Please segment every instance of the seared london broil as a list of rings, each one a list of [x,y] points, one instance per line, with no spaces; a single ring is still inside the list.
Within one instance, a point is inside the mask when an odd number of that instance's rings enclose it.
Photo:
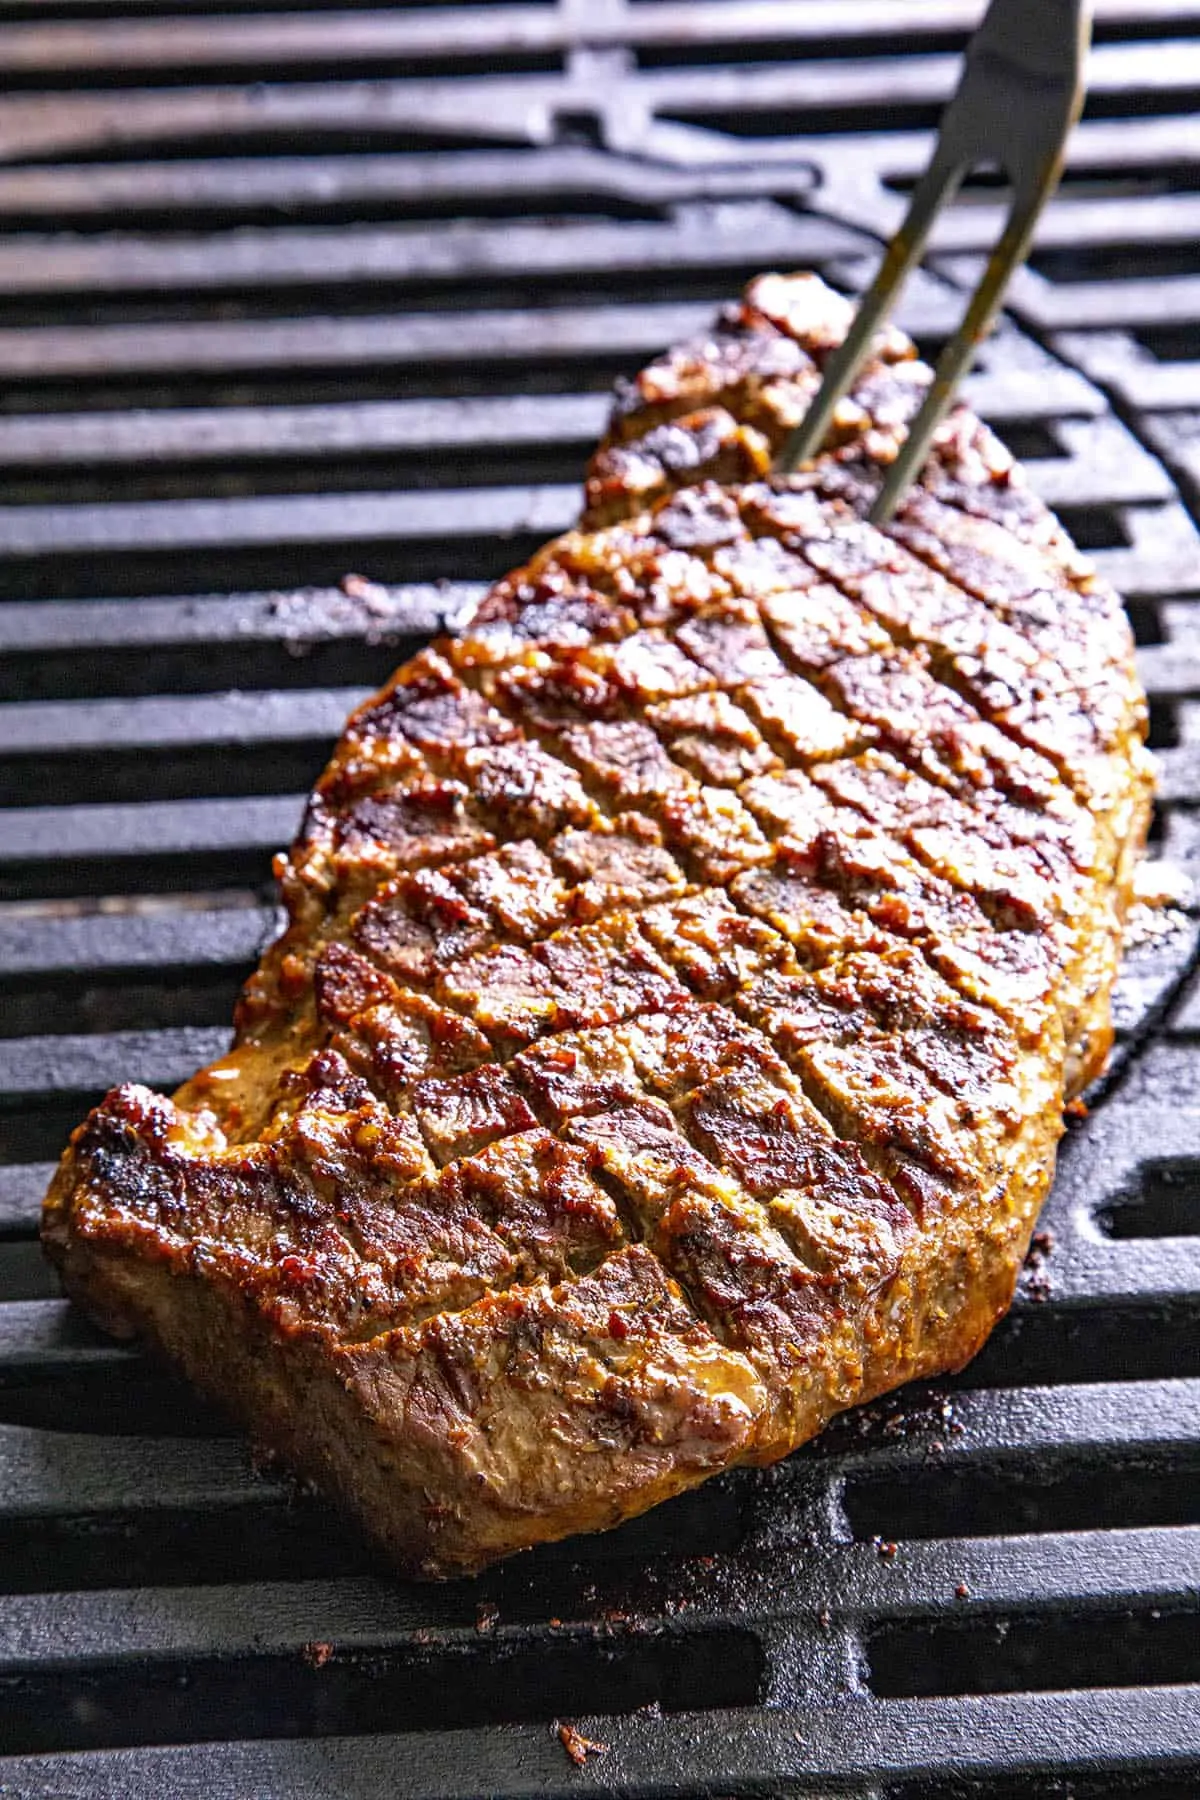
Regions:
[[[52,1156],[109,1086],[131,1077],[165,1093],[224,1050],[237,989],[275,930],[270,869],[347,714],[479,588],[578,517],[580,468],[603,427],[612,377],[698,332],[757,269],[819,267],[846,291],[861,287],[922,166],[978,0],[791,0],[355,8],[258,0],[2,0],[0,507],[0,882],[0,1232],[0,1785],[15,1796],[416,1795],[851,1793],[859,1800],[1192,1798],[1200,1756],[1196,1619],[1200,1337],[1195,915],[1137,910],[1119,981],[1111,1071],[1059,1145],[1059,1168],[1013,1308],[963,1374],[849,1410],[795,1457],[717,1477],[612,1532],[573,1536],[459,1582],[408,1587],[329,1506],[255,1467],[242,1439],[149,1357],[99,1334],[64,1300],[34,1241]],[[1151,852],[1172,870],[1196,868],[1200,667],[1196,618],[1196,105],[1200,10],[1188,0],[1100,0],[1089,105],[1030,265],[967,390],[1132,616],[1162,780]],[[954,326],[1005,202],[985,175],[944,222],[900,316],[930,355]],[[608,1748],[577,1771],[556,1731],[563,1719]]]
[[[612,1525],[735,1463],[776,1461],[854,1401],[966,1362],[1008,1304],[1051,1175],[1063,1104],[1103,1071],[1123,919],[1151,808],[1145,713],[1126,617],[985,427],[961,409],[943,426],[920,486],[885,532],[862,517],[930,376],[899,333],[885,337],[811,470],[772,478],[772,451],[802,414],[850,308],[814,276],[762,276],[709,334],[653,363],[618,397],[610,436],[590,466],[586,520],[488,593],[456,636],[437,639],[352,716],[280,872],[289,925],[243,993],[234,1049],[168,1100],[135,1084],[116,1089],[76,1132],[47,1199],[43,1236],[70,1293],[112,1332],[149,1337],[285,1460],[342,1500],[409,1572],[454,1575],[548,1538]]]

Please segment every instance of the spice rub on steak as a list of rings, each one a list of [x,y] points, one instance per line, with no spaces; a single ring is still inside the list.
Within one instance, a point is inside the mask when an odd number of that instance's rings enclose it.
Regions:
[[[232,1052],[170,1098],[118,1087],[74,1134],[46,1202],[44,1238],[69,1293],[108,1329],[154,1343],[290,1464],[338,1498],[409,1572],[450,1576],[543,1540],[610,1526],[732,1464],[776,1460],[853,1402],[969,1359],[1006,1306],[1053,1166],[1063,1104],[1104,1066],[1123,912],[1151,801],[1144,714],[1125,617],[992,436],[962,407],[947,419],[919,486],[885,531],[864,517],[930,376],[900,334],[887,332],[816,462],[787,479],[770,475],[772,453],[803,412],[848,321],[848,306],[812,277],[762,276],[704,339],[668,353],[624,388],[588,476],[584,521],[490,591],[467,624],[411,660],[350,721],[279,873],[289,924],[243,992]]]

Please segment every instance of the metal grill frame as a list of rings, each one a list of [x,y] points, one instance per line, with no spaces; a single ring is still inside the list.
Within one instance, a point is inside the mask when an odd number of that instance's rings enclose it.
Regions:
[[[60,1136],[116,1078],[170,1087],[224,1047],[229,997],[275,925],[268,868],[349,705],[494,574],[575,515],[578,467],[602,420],[607,379],[696,328],[756,268],[813,264],[853,288],[898,217],[977,6],[969,0],[911,0],[902,24],[885,0],[579,0],[456,8],[166,4],[0,1],[0,470],[0,973],[7,981],[0,1076],[0,1794],[24,1796],[701,1794],[1177,1796],[1200,1777],[1200,1083],[1200,917],[1185,908],[1126,959],[1114,1067],[1065,1141],[1057,1183],[1013,1313],[965,1376],[854,1413],[775,1471],[728,1476],[606,1539],[571,1542],[442,1590],[394,1582],[321,1505],[261,1471],[196,1402],[56,1300],[33,1243],[37,1204]],[[1193,0],[1100,0],[1091,104],[1033,258],[968,390],[1131,604],[1164,774],[1157,854],[1200,875],[1200,539],[1197,535],[1200,273],[1188,260],[1200,214],[1200,5]],[[948,331],[1001,211],[985,187],[947,217],[900,320],[928,342]],[[602,1746],[575,1768],[557,1732],[562,1718]]]

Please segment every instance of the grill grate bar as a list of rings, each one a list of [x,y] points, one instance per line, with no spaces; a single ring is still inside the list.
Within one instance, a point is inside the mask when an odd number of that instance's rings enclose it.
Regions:
[[[223,695],[152,697],[129,700],[52,701],[0,704],[0,757],[49,756],[96,750],[161,750],[180,745],[252,746],[296,740],[321,744],[336,737],[348,713],[369,696],[370,689],[309,689],[302,693],[238,691]]]
[[[625,217],[655,218],[674,201],[761,192],[756,172],[727,165],[701,171],[668,167],[642,169],[585,145],[561,142],[548,146],[478,150],[437,149],[428,153],[284,154],[265,160],[242,156],[186,157],[174,161],[19,167],[0,170],[0,211],[44,222],[60,210],[85,219],[98,211],[110,225],[114,215],[142,211],[156,215],[166,208],[243,210],[267,204],[301,210],[307,205],[324,214],[351,203],[402,205],[406,221],[441,215],[451,203],[467,214],[528,216],[541,206],[583,216],[611,210]],[[789,173],[788,184],[804,190],[812,178],[801,165]]]
[[[604,395],[566,394],[357,404],[254,407],[237,405],[151,409],[135,412],[38,413],[0,417],[0,466],[38,469],[114,462],[207,464],[225,461],[307,457],[336,452],[357,456],[469,449],[473,454],[532,445],[565,453],[594,443],[605,431],[610,404]],[[1094,416],[1099,409],[1097,395],[1070,370],[1030,370],[1026,379],[975,377],[966,383],[965,398],[997,421],[1059,419],[1075,411]],[[1160,471],[1158,487],[1114,497],[1140,499],[1165,497]],[[1114,421],[1095,421],[1123,438]],[[1155,459],[1135,453],[1135,459],[1149,466]]]
[[[289,495],[222,500],[200,499],[123,503],[0,507],[0,556],[33,562],[39,558],[159,552],[176,555],[206,549],[256,549],[265,545],[304,546],[430,542],[451,546],[499,535],[541,537],[566,529],[578,513],[578,494],[573,486],[543,485],[521,488]],[[1169,500],[1173,491],[1164,470],[1117,424],[1092,436],[1065,421],[1059,427],[1066,448],[1074,444],[1078,454],[1031,465],[1031,472],[1047,499],[1061,508],[1086,504],[1096,508]]]
[[[352,131],[360,141],[365,136],[419,131],[461,134],[463,119],[475,120],[475,132],[536,142],[546,136],[549,116],[574,109],[608,110],[587,79],[590,63],[578,50],[564,71],[509,74],[503,82],[466,72],[451,78],[276,82],[256,93],[254,58],[248,58],[248,83],[74,91],[58,80],[54,93],[6,100],[4,142],[9,154],[27,157],[103,144],[106,149],[172,137],[259,137],[272,132]],[[748,61],[735,70],[724,66],[621,67],[623,106],[633,113],[752,135],[784,112],[795,116],[794,132],[818,130],[825,119],[841,130],[846,115],[862,114],[861,125],[929,124],[952,90],[958,69],[957,55],[915,50],[909,55],[810,58],[778,64]],[[1089,71],[1090,110],[1140,94],[1148,111],[1176,110],[1200,80],[1200,50],[1191,38],[1179,35],[1163,55],[1163,41],[1097,44]],[[1190,7],[1183,21],[1195,28],[1196,10]],[[281,63],[277,47],[270,52],[273,68]]]
[[[60,1093],[69,1094],[103,1093],[112,1084],[113,1070],[121,1069],[123,1079],[162,1089],[178,1086],[202,1065],[223,1055],[230,1038],[230,1030],[177,1027],[156,1031],[128,1031],[100,1037],[89,1034],[36,1037],[0,1041],[0,1092],[9,1102]]]
[[[189,1592],[186,1612],[174,1604],[171,1590],[133,1589],[9,1598],[0,1627],[0,1682],[55,1669],[67,1658],[81,1666],[136,1662],[150,1675],[156,1662],[181,1663],[216,1653],[250,1663],[283,1655],[299,1658],[306,1644],[325,1638],[350,1655],[421,1653],[433,1632],[446,1659],[493,1655],[491,1642],[480,1647],[476,1598],[471,1588],[447,1587],[433,1597],[380,1579],[206,1586]],[[1018,1610],[1027,1618],[1066,1607],[1097,1622],[1105,1612],[1176,1604],[1179,1586],[1200,1580],[1200,1527],[1059,1535],[1031,1539],[906,1543],[888,1563],[870,1543],[804,1552],[805,1570],[820,1591],[835,1595],[833,1618],[860,1627],[891,1619],[939,1616],[959,1584],[969,1587],[972,1614]],[[750,1587],[739,1577],[736,1607],[723,1603],[732,1569],[719,1555],[706,1566],[707,1605],[699,1595],[682,1600],[691,1633],[728,1624],[765,1626],[790,1616],[789,1587],[777,1567]],[[595,1639],[593,1608],[573,1612],[575,1583],[564,1573],[559,1582],[563,1614],[558,1624],[500,1621],[487,1636],[502,1648],[507,1637],[537,1643],[551,1656],[579,1636]],[[665,1587],[687,1578],[666,1560],[659,1571]]]
[[[467,307],[448,316],[432,313],[375,314],[255,320],[151,321],[136,324],[0,327],[0,373],[6,380],[49,379],[56,376],[141,374],[275,367],[288,371],[310,367],[428,368],[430,364],[555,362],[563,359],[618,357],[627,361],[657,352],[665,342],[682,341],[710,324],[711,303],[539,308],[536,335],[530,332],[528,312],[502,308],[481,312]]]
[[[638,167],[581,145],[559,143],[510,149],[355,154],[192,157],[168,161],[0,168],[0,214],[38,226],[57,215],[85,229],[92,215],[110,225],[117,218],[170,216],[173,224],[190,212],[242,216],[283,208],[295,217],[396,209],[408,220],[453,210],[476,216],[545,207],[578,215],[624,209],[628,216],[652,217],[675,202],[761,191],[761,173],[732,159],[686,170]],[[1176,116],[1085,120],[1068,146],[1065,185],[1042,218],[1041,230],[1055,240],[1086,242],[1089,202],[1110,190],[1135,217],[1145,201],[1153,208],[1165,191],[1186,189],[1196,153]],[[812,162],[829,165],[835,174],[868,172],[892,190],[910,187],[929,158],[931,132],[884,130],[787,137],[787,159],[779,174],[784,188],[803,193],[812,185]],[[979,241],[979,221],[992,219],[991,208],[978,201],[941,216],[933,240],[942,247]],[[1200,20],[1200,9],[1192,8],[1193,29]]]
[[[544,538],[565,528],[579,512],[575,486],[545,486],[518,489],[464,489],[457,491],[353,493],[107,505],[0,507],[0,555],[12,559],[157,551],[182,552],[288,544],[367,543],[422,540],[450,546],[457,539],[477,540],[522,534]]]
[[[377,684],[395,665],[477,597],[481,587],[471,583],[393,589],[348,579],[341,588],[283,593],[110,601],[0,603],[0,694],[6,699],[61,698],[199,692],[254,685],[299,690],[319,682]]]
[[[822,1783],[872,1783],[878,1770],[923,1780],[1046,1773],[1132,1776],[1151,1768],[1190,1768],[1189,1739],[1200,1688],[1182,1687],[1136,1691],[1125,1688],[1007,1698],[876,1702],[828,1710],[733,1711],[620,1721],[588,1716],[576,1721],[583,1734],[610,1746],[594,1775],[609,1794],[641,1800],[678,1793],[679,1749],[683,1743],[696,1790],[750,1791],[764,1782],[787,1783],[800,1800],[816,1800]],[[187,1800],[238,1800],[247,1793],[288,1793],[298,1800],[344,1792],[372,1800],[475,1800],[480,1765],[488,1770],[488,1791],[500,1800],[574,1793],[556,1732],[529,1726],[480,1732],[329,1738],[316,1742],[242,1743],[92,1755],[2,1759],[0,1772],[15,1800],[34,1800],[50,1790],[67,1800],[154,1800],[165,1791]]]
[[[1194,363],[1177,359],[1155,360],[1131,333],[1121,331],[1102,331],[1093,333],[1065,332],[1058,339],[1064,354],[1080,364],[1096,380],[1118,396],[1130,408],[1169,412],[1178,408],[1200,406],[1200,373]],[[1169,440],[1169,420],[1155,422],[1157,432],[1165,434],[1164,451]]]
[[[455,225],[441,231],[371,228],[249,230],[225,236],[167,237],[114,234],[67,243],[55,238],[13,234],[0,244],[0,294],[71,295],[94,290],[109,294],[332,286],[338,283],[385,281],[437,287],[448,283],[590,277],[643,274],[649,264],[664,272],[704,272],[706,289],[716,296],[729,291],[731,269],[753,271],[777,256],[802,264],[853,251],[860,244],[857,235],[838,225],[788,212],[770,202],[752,201],[735,205],[680,205],[667,223],[577,224],[566,221],[550,232],[523,224],[498,227]]]
[[[207,462],[224,459],[306,455],[318,450],[364,453],[468,446],[477,451],[505,444],[591,445],[606,429],[608,396],[569,394],[412,402],[260,407],[230,403],[211,407],[147,408],[140,412],[28,413],[0,417],[0,459],[14,467],[81,463],[106,458]],[[1050,363],[1035,370],[973,375],[964,383],[964,399],[997,423],[1099,415],[1104,408],[1097,391],[1070,369]]]
[[[1056,285],[1028,266],[1017,273],[1010,290],[1009,306],[1040,331],[1054,333],[1101,328],[1151,326],[1158,328],[1194,322],[1200,314],[1200,277],[1190,274],[1165,274],[1151,278],[1130,277],[1122,280],[1078,279]],[[946,258],[947,270],[957,279],[965,279],[975,265],[970,259]]]
[[[50,1163],[11,1163],[0,1166],[0,1241],[21,1234],[33,1234],[38,1226],[42,1199],[52,1175],[54,1165]]]
[[[0,915],[0,966],[12,977],[71,976],[79,980],[94,972],[168,971],[209,965],[240,968],[254,961],[274,933],[280,916],[273,908],[231,907],[208,911],[194,910],[135,915],[90,915],[78,918],[4,920]]]
[[[1076,248],[1084,242],[1093,250],[1115,245],[1127,248],[1194,243],[1200,221],[1200,197],[1193,193],[1153,194],[1107,198],[1064,198],[1048,211],[1036,239],[1033,259],[1035,270],[1040,256],[1051,250]],[[1000,207],[981,206],[961,210],[950,217],[933,240],[934,251],[955,253],[989,246],[1003,217]]]
[[[719,37],[723,47],[734,45],[739,35],[751,41],[786,29],[786,36],[829,41],[830,19],[824,0],[757,0],[754,6],[718,0],[657,0],[652,9],[635,1],[576,17],[571,9],[564,14],[571,26],[570,42],[629,42],[645,35],[661,39],[670,36],[707,43]],[[528,2],[505,10],[500,25],[484,6],[422,8],[410,30],[422,40],[442,34],[506,33],[503,40],[488,35],[485,47],[496,48],[532,26],[531,19],[546,20],[547,12]],[[905,32],[918,39],[928,33],[967,32],[979,21],[983,0],[909,0],[905,18]],[[1097,0],[1096,15],[1100,32],[1155,22],[1167,24],[1195,15],[1195,0]],[[4,0],[4,17],[15,20],[35,9],[41,23],[58,18],[76,20],[114,12],[112,0]],[[858,0],[849,18],[847,35],[856,39],[895,38],[895,15],[889,0]],[[179,15],[186,0],[122,0],[120,14]],[[313,13],[368,20],[369,11],[346,7],[345,0],[309,0]],[[294,11],[296,0],[253,0],[242,10],[268,14]],[[215,0],[189,0],[191,12],[215,11]],[[559,28],[557,23],[543,26],[548,32]]]
[[[163,858],[274,851],[294,837],[305,796],[246,797],[232,801],[209,799],[138,804],[17,808],[0,813],[0,833],[7,865],[60,863],[69,877],[72,865],[87,859],[119,860],[150,856]]]
[[[0,1314],[0,1364],[7,1379],[35,1370],[40,1374],[62,1371],[80,1375],[97,1366],[112,1368],[129,1361],[132,1353],[112,1340],[103,1338],[74,1310],[60,1300],[7,1300]]]
[[[406,12],[338,10],[271,17],[251,16],[157,22],[111,20],[98,27],[56,23],[0,27],[0,70],[11,73],[42,72],[58,75],[84,70],[226,66],[233,63],[262,63],[272,71],[300,61],[353,63],[372,56],[388,60],[476,56],[634,44],[753,46],[779,39],[820,44],[828,34],[827,16],[820,6],[761,0],[752,7],[719,3],[604,9],[576,20],[550,7],[444,8]],[[925,0],[916,6],[910,30],[967,31],[978,16],[979,7],[970,3],[931,5]],[[883,35],[882,7],[857,24],[860,32]]]
[[[356,455],[434,450],[491,449],[530,444],[578,447],[595,441],[604,430],[609,406],[602,395],[552,396],[366,404],[355,406],[274,407],[268,410],[230,407],[135,413],[55,415],[0,419],[0,465],[21,467],[102,462],[208,461],[352,452]]]

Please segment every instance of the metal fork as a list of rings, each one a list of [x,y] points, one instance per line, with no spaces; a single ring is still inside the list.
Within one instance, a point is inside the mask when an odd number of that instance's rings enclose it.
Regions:
[[[969,46],[960,83],[945,111],[931,163],[917,185],[905,220],[889,244],[875,280],[859,306],[848,335],[830,361],[822,385],[806,415],[783,446],[776,467],[786,473],[819,451],[838,403],[851,388],[906,276],[921,256],[935,218],[971,168],[984,161],[997,163],[1012,183],[1013,199],[1005,227],[956,332],[938,360],[934,380],[871,510],[872,521],[886,523],[923,465],[931,440],[976,349],[989,330],[1014,270],[1024,260],[1041,210],[1058,182],[1068,133],[1080,113],[1084,92],[1084,65],[1091,34],[1092,0],[993,0]]]

